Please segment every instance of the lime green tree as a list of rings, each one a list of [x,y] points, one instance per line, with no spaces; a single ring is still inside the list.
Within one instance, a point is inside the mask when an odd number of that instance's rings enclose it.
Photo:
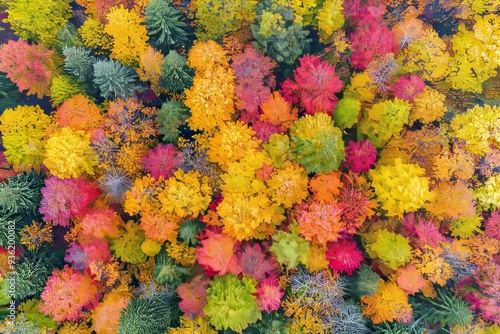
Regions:
[[[53,47],[58,43],[57,34],[60,29],[64,27],[68,20],[72,15],[72,10],[70,5],[71,0],[13,0],[8,2],[8,10],[7,8],[8,17],[4,20],[10,23],[13,30],[22,40],[30,40],[38,43],[42,43],[49,47]]]

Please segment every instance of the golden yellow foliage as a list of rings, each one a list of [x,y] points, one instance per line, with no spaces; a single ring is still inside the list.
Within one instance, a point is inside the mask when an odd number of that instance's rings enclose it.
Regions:
[[[147,41],[148,39],[147,30],[144,24],[145,18],[140,16],[135,12],[128,10],[121,5],[111,9],[106,17],[109,22],[105,25],[104,32],[112,36],[113,42],[113,47],[110,57],[119,61],[126,66],[137,67],[141,60],[141,55],[147,52],[148,46]]]
[[[446,43],[439,37],[437,32],[431,28],[423,29],[423,35],[398,53],[396,58],[403,66],[403,70],[410,73],[417,72],[424,81],[437,82],[443,79],[449,74],[452,60],[447,48]]]
[[[453,130],[453,134],[457,139],[464,140],[466,144],[465,148],[471,152],[482,156],[492,151],[492,146],[500,146],[500,109],[496,106],[492,106],[486,105],[482,107],[476,104],[472,109],[468,109],[467,112],[455,116],[451,122],[451,129]]]
[[[379,283],[377,291],[372,296],[362,296],[361,299],[363,314],[371,319],[374,324],[378,324],[387,321],[391,322],[393,321],[406,322],[411,320],[412,314],[412,307],[408,300],[408,294],[404,291],[394,282],[386,282],[382,280]]]
[[[74,130],[69,127],[65,127],[55,132],[47,141],[46,146],[45,158],[43,161],[44,165],[49,169],[50,173],[60,178],[77,178],[83,175],[94,175],[94,169],[97,165],[97,156],[90,146],[90,135],[80,130]]]
[[[436,193],[436,197],[435,201],[430,203],[425,206],[429,212],[440,219],[446,218],[457,219],[461,217],[470,218],[476,215],[474,196],[471,190],[464,181],[458,179],[454,184],[447,182],[441,182],[433,189]]]
[[[235,111],[234,76],[232,69],[218,66],[211,70],[200,74],[196,74],[193,81],[193,85],[190,89],[185,91],[186,96],[185,105],[189,107],[191,111],[191,116],[186,121],[191,129],[212,132],[218,127],[222,126],[224,122],[230,121]]]
[[[138,74],[141,81],[148,82],[148,80],[151,84],[151,88],[158,96],[161,92],[160,82],[160,78],[162,74],[162,68],[164,56],[162,54],[151,47],[148,47],[147,51],[141,55],[140,60],[139,67],[135,70]]]
[[[475,32],[480,26],[485,24],[484,20],[476,24],[473,31],[467,29],[464,24],[459,24],[458,31],[451,39],[454,55],[452,59],[452,65],[449,76],[446,78],[446,82],[450,83],[453,88],[467,92],[478,93],[482,93],[483,89],[482,84],[487,80],[497,75],[496,69],[500,62],[498,55],[499,48],[495,44],[489,45],[485,44],[486,40],[480,40],[475,36]]]
[[[433,167],[433,176],[439,180],[448,180],[455,178],[462,180],[468,180],[473,177],[475,171],[475,167],[478,160],[478,156],[473,154],[459,145],[454,145],[452,150],[445,148],[437,155],[432,159]]]
[[[223,170],[227,170],[229,164],[236,162],[250,154],[256,151],[261,143],[261,141],[255,137],[255,132],[247,125],[241,122],[227,122],[220,125],[219,130],[209,140],[208,156],[211,161],[219,164]]]
[[[413,102],[413,107],[410,113],[408,121],[409,125],[413,125],[414,122],[418,120],[424,123],[430,123],[436,120],[440,121],[443,117],[444,113],[447,111],[447,107],[445,105],[446,96],[438,91],[428,86],[426,86],[423,93],[416,97]]]
[[[448,280],[452,278],[455,274],[455,272],[448,262],[444,259],[444,251],[442,247],[437,247],[433,248],[427,245],[426,244],[422,250],[418,248],[414,249],[414,253],[411,262],[415,265],[417,269],[425,278],[433,283],[444,286]]]
[[[394,165],[379,166],[376,170],[370,170],[369,174],[372,180],[372,185],[377,196],[377,200],[381,203],[383,209],[387,211],[387,216],[397,216],[402,217],[404,213],[414,212],[423,207],[427,201],[432,202],[435,198],[435,194],[429,190],[429,179],[424,176],[425,172],[422,168],[414,164],[403,164],[399,158],[395,158]]]

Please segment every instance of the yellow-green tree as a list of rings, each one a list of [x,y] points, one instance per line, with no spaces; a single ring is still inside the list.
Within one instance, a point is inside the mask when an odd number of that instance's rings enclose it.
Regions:
[[[72,15],[72,10],[70,4],[71,0],[13,0],[8,2],[8,17],[4,20],[10,23],[13,30],[22,40],[30,40],[38,43],[42,43],[49,47],[55,46],[58,42],[56,36],[59,30],[65,25],[67,21]]]
[[[44,113],[44,111],[38,106],[26,106],[20,105],[13,109],[6,109],[0,117],[0,129],[3,139],[3,145],[5,148],[5,156],[8,162],[13,165],[15,171],[29,170],[32,168],[38,169],[44,158],[46,141],[51,129],[52,118]]]
[[[99,20],[89,17],[84,23],[78,30],[79,33],[82,39],[82,41],[85,47],[90,48],[98,55],[108,55],[110,50],[112,47],[112,37],[104,31],[105,27]]]
[[[199,40],[206,41],[210,39],[220,41],[226,36],[236,33],[243,40],[249,39],[251,35],[249,28],[251,23],[255,20],[256,15],[255,8],[258,2],[255,0],[196,0],[196,4],[197,10],[196,14],[197,20],[197,26],[196,35]]]
[[[498,25],[498,19],[496,23],[481,19],[474,25],[474,30],[468,30],[463,24],[459,25],[457,33],[452,37],[451,41],[453,46],[454,56],[452,59],[452,67],[449,75],[445,80],[451,84],[452,88],[467,92],[478,93],[482,93],[483,89],[482,84],[490,78],[495,77],[497,73],[496,69],[500,63],[498,56],[498,48],[494,42],[495,38],[487,38],[487,36],[493,36],[498,33],[498,29],[493,29],[494,25]],[[476,38],[476,31],[478,32]]]

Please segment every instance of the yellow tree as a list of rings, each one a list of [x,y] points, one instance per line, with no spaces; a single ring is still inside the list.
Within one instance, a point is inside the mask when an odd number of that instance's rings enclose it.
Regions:
[[[148,40],[147,30],[144,24],[145,19],[141,17],[135,12],[127,9],[121,5],[111,9],[107,15],[108,22],[105,27],[104,31],[112,37],[113,41],[113,45],[111,57],[119,61],[126,66],[137,67],[141,60],[141,55],[147,52],[148,46],[147,42]]]

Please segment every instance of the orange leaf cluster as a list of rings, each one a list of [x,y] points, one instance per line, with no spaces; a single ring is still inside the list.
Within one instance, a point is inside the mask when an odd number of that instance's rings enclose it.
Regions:
[[[426,282],[422,275],[419,273],[414,265],[410,264],[405,267],[400,267],[397,272],[397,282],[399,286],[406,292],[412,295],[422,290],[425,286]]]
[[[337,241],[341,236],[340,234],[345,231],[345,228],[341,222],[341,216],[342,210],[335,203],[329,202],[322,202],[314,201],[310,204],[302,204],[296,207],[295,212],[296,210],[298,224],[297,229],[305,239],[311,242],[316,242],[323,245],[329,242]]]
[[[55,114],[56,119],[61,127],[70,127],[74,130],[82,130],[88,133],[94,128],[99,126],[103,119],[100,108],[87,97],[80,94],[78,94],[64,101]]]
[[[476,210],[474,196],[472,192],[464,181],[458,179],[454,184],[447,182],[440,182],[434,189],[437,195],[435,201],[427,204],[426,209],[432,214],[441,219],[446,218],[453,219],[466,218],[470,218],[476,215]]]
[[[375,325],[386,321],[393,322],[391,321],[406,322],[412,319],[412,307],[408,302],[408,294],[395,283],[381,280],[378,286],[378,290],[370,296],[362,296],[361,299],[363,314],[371,319]]]
[[[311,178],[309,182],[309,187],[314,195],[314,199],[318,201],[322,201],[335,202],[335,196],[340,195],[340,189],[343,185],[340,179],[340,172],[334,171],[327,174],[318,174]]]
[[[283,132],[287,130],[290,126],[292,122],[298,119],[298,108],[293,108],[291,104],[286,101],[281,95],[279,91],[275,91],[269,98],[267,101],[260,105],[263,114],[259,117],[261,121],[267,121],[276,126],[279,127],[280,131]]]

